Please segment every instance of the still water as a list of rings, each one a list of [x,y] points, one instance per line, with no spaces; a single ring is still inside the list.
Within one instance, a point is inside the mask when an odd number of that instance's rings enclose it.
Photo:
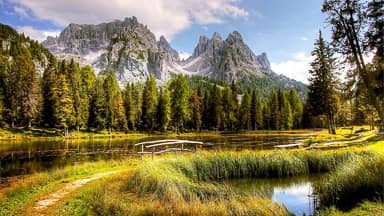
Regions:
[[[313,185],[321,180],[324,175],[314,175],[310,177],[296,177],[281,179],[240,179],[230,180],[225,182],[234,188],[238,192],[242,194],[254,195],[259,196],[268,197],[275,201],[284,205],[292,214],[300,216],[305,215],[312,215],[316,212],[318,203],[313,189]]]
[[[121,159],[128,157],[136,157],[137,148],[136,150],[134,144],[140,142],[161,139],[167,139],[171,138],[196,140],[204,142],[202,149],[210,151],[231,150],[258,149],[269,149],[276,145],[295,143],[298,139],[303,139],[306,135],[293,133],[285,134],[245,133],[238,134],[209,134],[200,136],[186,137],[169,137],[165,136],[157,137],[153,136],[139,139],[135,138],[119,139],[70,140],[48,141],[0,141],[0,177],[7,177],[19,175],[23,175],[55,168],[60,168],[69,165],[76,165],[84,162],[91,161]]]

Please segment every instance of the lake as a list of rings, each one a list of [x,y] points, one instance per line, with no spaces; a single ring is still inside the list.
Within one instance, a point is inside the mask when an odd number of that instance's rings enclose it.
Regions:
[[[321,180],[324,174],[318,174],[314,175],[301,177],[296,177],[277,179],[270,178],[266,179],[233,179],[224,182],[231,186],[240,194],[244,194],[260,196],[271,198],[272,200],[282,204],[286,207],[288,211],[298,216],[305,215],[312,215],[316,212],[318,205],[316,197],[313,189],[313,185]]]
[[[231,133],[227,134],[213,133],[206,133],[205,135],[189,137],[187,136],[179,137],[153,136],[142,138],[109,139],[71,140],[45,141],[31,141],[27,140],[19,141],[6,140],[0,141],[0,177],[6,177],[30,174],[36,172],[43,171],[55,168],[60,168],[69,165],[76,165],[88,161],[109,160],[113,160],[123,159],[129,157],[135,157],[137,150],[133,144],[140,142],[161,139],[167,139],[171,138],[196,140],[204,142],[203,149],[210,151],[233,150],[258,149],[270,149],[277,145],[295,143],[298,139],[302,139],[307,135],[299,133],[275,133],[271,134],[260,132],[254,132],[250,133]]]

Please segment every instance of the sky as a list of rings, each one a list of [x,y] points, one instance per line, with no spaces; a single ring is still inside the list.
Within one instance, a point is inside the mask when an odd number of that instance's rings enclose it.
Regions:
[[[242,34],[244,40],[257,55],[265,51],[271,63],[272,68],[276,73],[285,75],[291,78],[307,83],[309,64],[312,59],[310,55],[315,40],[318,36],[319,29],[323,31],[325,38],[329,38],[329,29],[325,22],[325,15],[321,13],[321,7],[323,0],[139,0],[32,0],[0,0],[0,23],[11,25],[18,31],[24,33],[34,39],[42,41],[48,36],[57,36],[69,23],[86,24],[97,24],[127,17],[136,16],[139,22],[147,25],[158,39],[163,34],[174,48],[180,52],[181,56],[185,58],[192,53],[201,35],[211,37],[214,32],[219,32],[224,40],[229,33],[236,30]]]

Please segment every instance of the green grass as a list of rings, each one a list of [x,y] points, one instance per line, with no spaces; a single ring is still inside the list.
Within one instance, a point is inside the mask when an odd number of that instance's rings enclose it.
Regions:
[[[197,199],[192,199],[187,201],[173,197],[169,197],[159,200],[156,194],[147,194],[144,196],[130,192],[125,183],[132,181],[132,174],[127,173],[101,180],[87,186],[77,193],[72,199],[68,200],[61,205],[55,207],[51,215],[69,215],[73,216],[78,215],[168,215],[201,215],[205,216],[220,215],[289,215],[284,207],[265,198],[246,196],[240,197],[235,195],[231,195],[225,198]]]
[[[379,216],[383,215],[384,209],[384,203],[380,202],[374,202],[364,201],[364,202],[360,204],[356,207],[348,211],[344,212],[340,210],[335,207],[334,206],[323,210],[320,215],[329,216],[365,216],[370,215],[375,216]]]
[[[69,166],[63,169],[54,170],[49,172],[38,173],[12,184],[9,188],[2,189],[0,195],[0,215],[22,215],[28,205],[31,205],[36,198],[40,196],[57,190],[61,184],[75,180],[91,174],[98,173],[108,170],[119,169],[132,165],[135,161],[129,160],[131,161],[102,161],[91,163],[87,163],[77,166]]]
[[[341,166],[334,172],[330,173],[328,177],[320,184],[316,186],[316,191],[318,191],[320,202],[322,206],[329,206],[334,205],[342,209],[347,209],[356,205],[364,200],[372,200],[370,201],[384,200],[384,155],[379,154],[370,157],[356,158]]]

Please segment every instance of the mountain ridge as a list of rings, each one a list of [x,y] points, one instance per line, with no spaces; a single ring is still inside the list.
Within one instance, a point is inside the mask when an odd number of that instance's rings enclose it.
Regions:
[[[73,59],[83,64],[88,64],[94,67],[96,73],[106,70],[114,70],[121,84],[146,80],[151,74],[160,82],[166,82],[174,74],[183,74],[191,76],[205,76],[230,82],[237,82],[249,79],[249,77],[270,77],[285,80],[290,87],[301,86],[305,84],[283,76],[278,75],[272,70],[266,53],[256,55],[244,41],[239,31],[232,31],[224,40],[218,32],[213,33],[212,37],[200,36],[192,55],[185,60],[181,60],[178,52],[171,45],[164,36],[160,36],[159,41],[146,25],[139,23],[136,17],[132,17],[94,25],[70,23],[56,38],[50,37],[41,43],[60,59]]]

